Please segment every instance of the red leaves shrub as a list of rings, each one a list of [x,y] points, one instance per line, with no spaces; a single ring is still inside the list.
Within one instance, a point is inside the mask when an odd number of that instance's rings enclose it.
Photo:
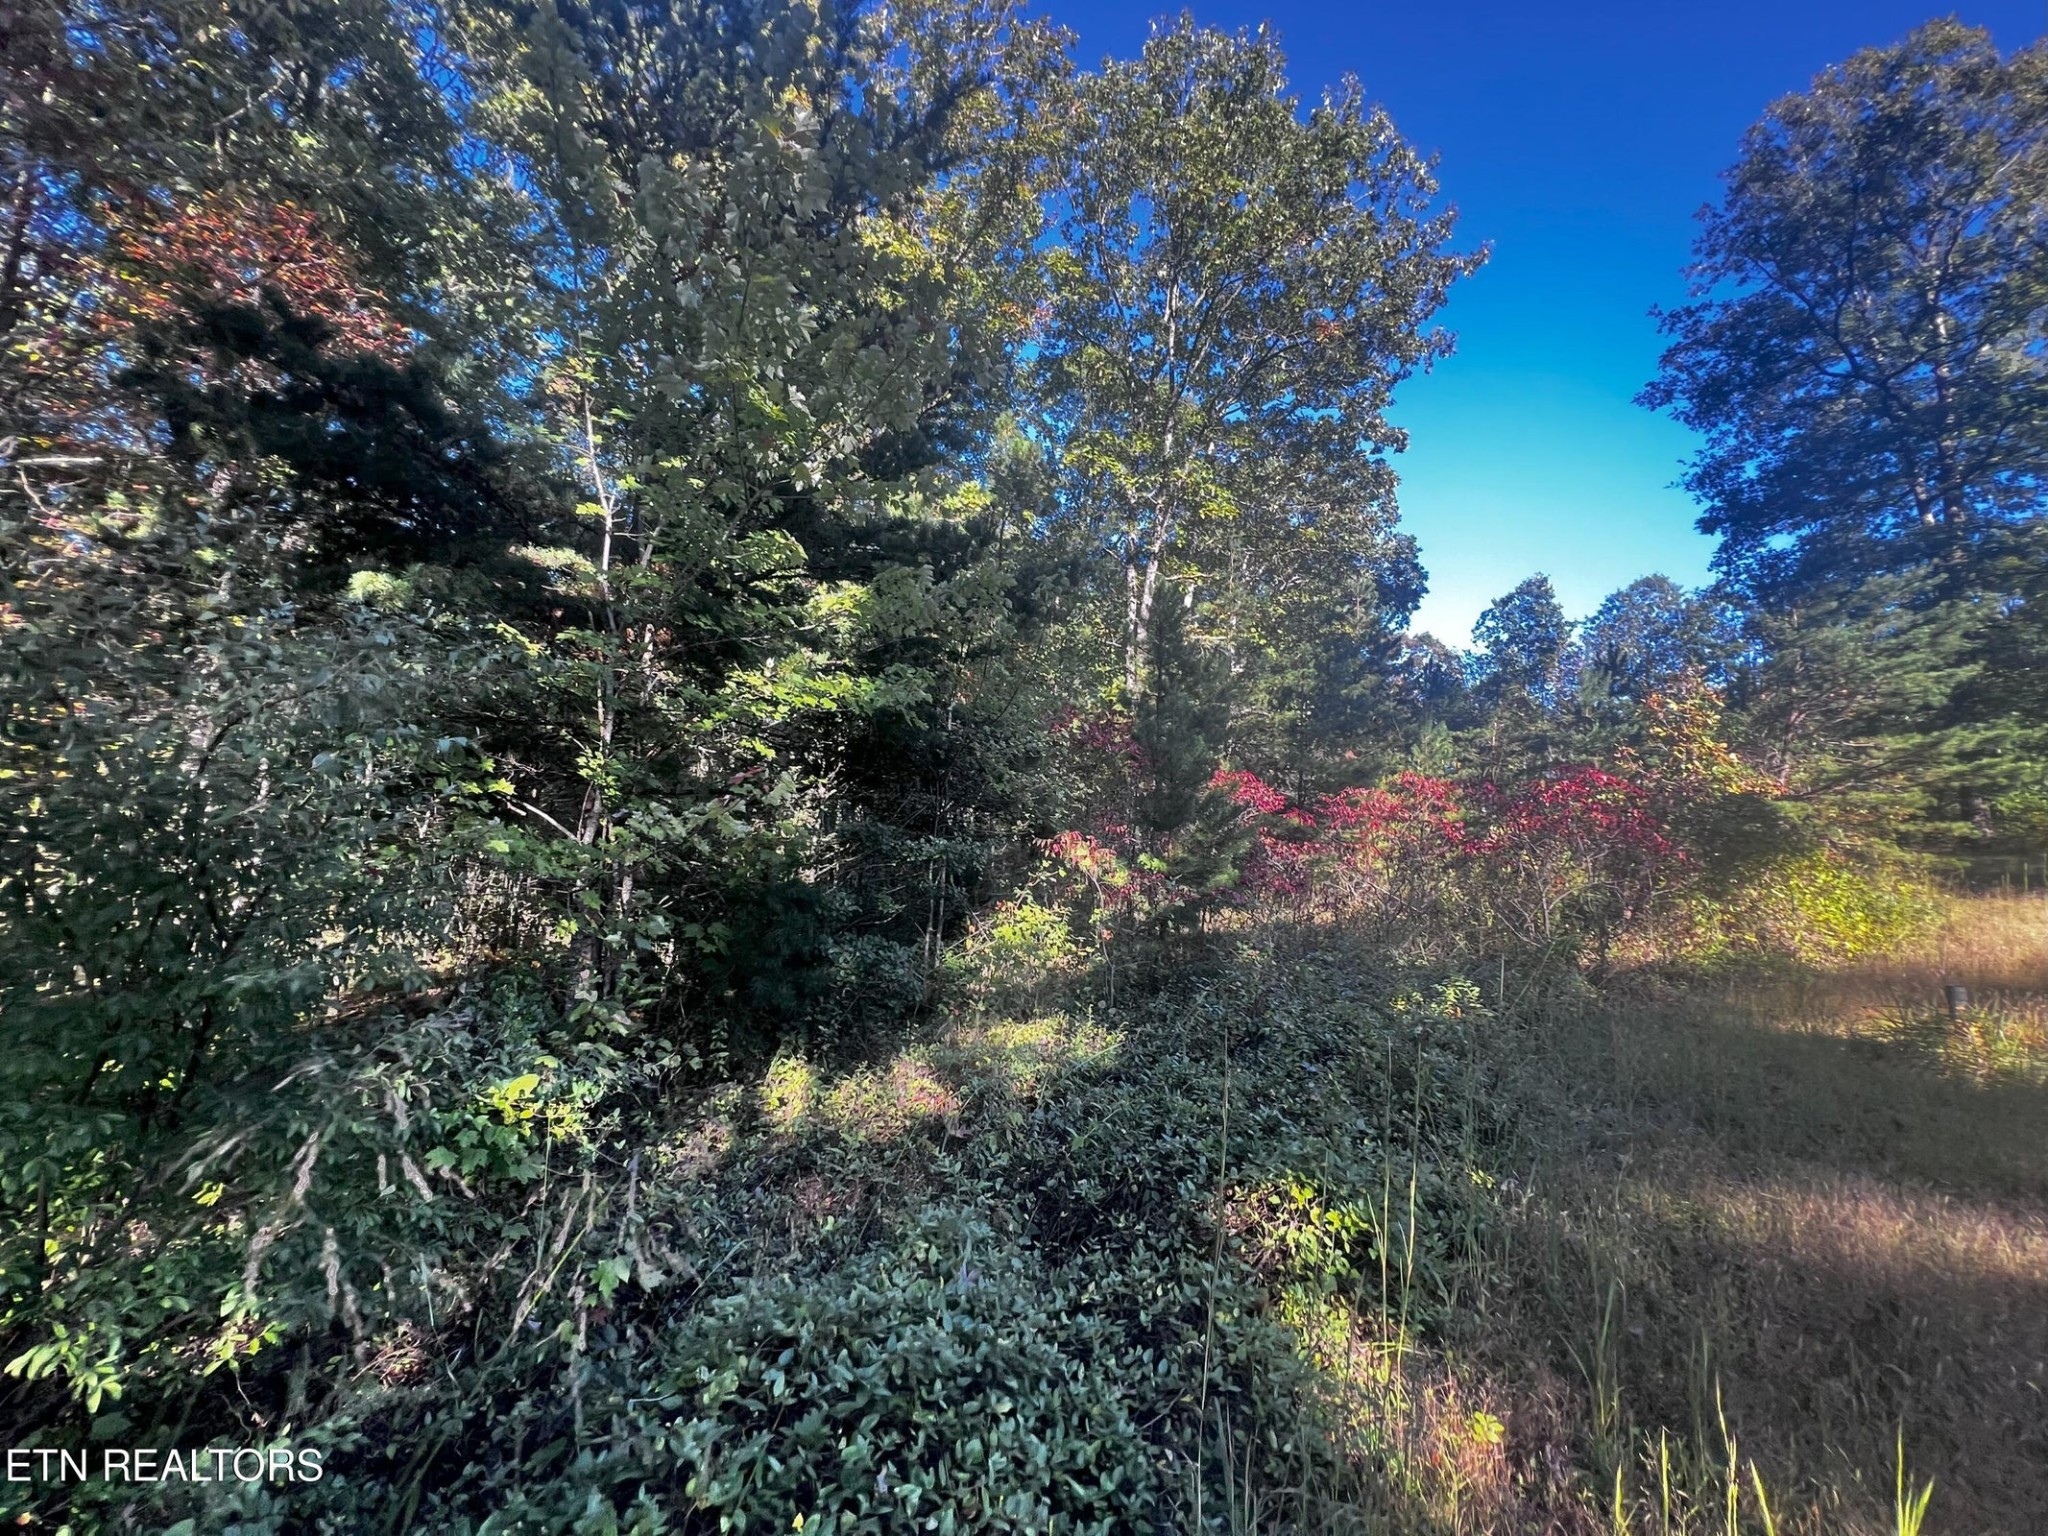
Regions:
[[[1211,787],[1223,791],[1233,802],[1258,814],[1271,815],[1283,813],[1289,809],[1290,802],[1283,793],[1268,786],[1251,772],[1219,770],[1211,780]]]
[[[1477,925],[1521,942],[1542,943],[1569,932],[1609,934],[1638,910],[1661,867],[1681,857],[1641,782],[1597,767],[1579,767],[1506,790],[1409,772],[1374,787],[1349,789],[1302,804],[1248,770],[1220,770],[1210,782],[1252,836],[1229,898],[1238,904],[1277,903],[1334,915],[1381,912],[1465,932]],[[1056,864],[1089,891],[1103,914],[1132,914],[1163,896],[1164,879],[1127,826],[1103,821],[1089,831],[1066,831],[1043,846]],[[1100,733],[1106,751],[1122,751],[1111,733]]]
[[[1487,872],[1485,895],[1491,924],[1525,944],[1548,944],[1563,936],[1592,933],[1603,951],[1611,936],[1635,917],[1653,892],[1658,868],[1681,856],[1653,808],[1648,787],[1599,768],[1584,767],[1536,780],[1508,796],[1487,785],[1480,792],[1487,828],[1468,843],[1470,854]]]
[[[1418,774],[1404,774],[1382,787],[1348,789],[1301,807],[1250,772],[1220,773],[1214,782],[1249,817],[1259,818],[1258,840],[1242,888],[1246,897],[1280,897],[1341,903],[1364,883],[1376,886],[1397,865],[1448,861],[1463,848],[1462,808],[1454,784]]]
[[[1320,800],[1316,820],[1347,846],[1352,861],[1384,861],[1389,858],[1438,856],[1454,853],[1467,846],[1466,808],[1461,790],[1453,781],[1405,771],[1384,787],[1350,789]]]
[[[1631,855],[1654,859],[1672,858],[1676,851],[1650,806],[1650,793],[1644,786],[1597,768],[1585,767],[1560,776],[1536,780],[1509,798],[1489,784],[1482,787],[1482,800],[1489,804],[1491,825],[1486,834],[1468,842],[1472,850],[1479,855],[1510,855],[1554,846],[1570,848],[1588,857]]]
[[[1275,905],[1353,920],[1400,922],[1443,936],[1484,934],[1488,941],[1539,944],[1591,934],[1601,945],[1643,908],[1663,867],[1681,858],[1645,777],[1587,765],[1540,776],[1510,790],[1407,771],[1382,783],[1299,801],[1252,771],[1220,769],[1208,783],[1222,813],[1198,827],[1144,837],[1128,823],[1148,766],[1125,715],[1069,711],[1056,730],[1083,761],[1080,776],[1100,793],[1076,827],[1040,845],[1069,887],[1105,924],[1144,918],[1189,901]],[[1186,866],[1187,841],[1205,838],[1227,852],[1223,883],[1195,890],[1167,871]]]

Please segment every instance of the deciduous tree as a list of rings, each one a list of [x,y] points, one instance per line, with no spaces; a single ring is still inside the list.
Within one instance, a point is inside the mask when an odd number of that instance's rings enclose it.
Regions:
[[[1306,111],[1286,88],[1284,55],[1271,31],[1232,35],[1200,28],[1186,18],[1158,27],[1135,62],[1113,62],[1076,83],[1067,176],[1055,205],[1051,311],[1037,350],[1044,400],[1068,477],[1070,515],[1089,520],[1120,569],[1125,688],[1135,696],[1147,687],[1157,607],[1168,582],[1196,600],[1195,624],[1242,669],[1266,646],[1285,648],[1277,609],[1309,602],[1361,647],[1388,621],[1373,574],[1412,557],[1396,532],[1392,454],[1406,441],[1385,415],[1396,385],[1449,351],[1450,335],[1429,325],[1453,282],[1479,262],[1451,249],[1452,216],[1435,205],[1431,169],[1352,80]],[[1356,622],[1361,596],[1373,611]]]
[[[1760,592],[1929,559],[1955,564],[2010,524],[2037,516],[2048,484],[2048,352],[2041,343],[2048,277],[2048,45],[2002,56],[1987,32],[1940,20],[1893,46],[1864,51],[1774,104],[1746,137],[1719,204],[1703,210],[1691,274],[1696,298],[1662,317],[1670,345],[1644,400],[1705,435],[1685,482],[1705,508],[1701,527],[1722,536],[1721,565]]]

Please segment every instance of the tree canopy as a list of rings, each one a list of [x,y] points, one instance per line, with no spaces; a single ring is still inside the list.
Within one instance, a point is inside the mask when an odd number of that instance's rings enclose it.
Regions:
[[[1709,214],[1653,401],[1704,435],[1690,481],[1723,548],[1714,589],[1644,577],[1577,623],[1539,575],[1487,608],[1470,652],[1408,630],[1427,579],[1399,513],[1397,391],[1450,354],[1446,299],[1480,264],[1424,157],[1353,79],[1298,96],[1276,35],[1161,23],[1136,57],[1077,68],[1068,35],[1009,0],[331,0],[51,0],[0,16],[0,1414],[40,1451],[161,1434],[315,1445],[348,1468],[287,1513],[262,1487],[41,1487],[0,1511],[77,1528],[673,1530],[932,1524],[925,1477],[960,1530],[1165,1528],[1168,1473],[1210,1455],[1239,1345],[1271,1361],[1254,1266],[1218,1279],[1241,1191],[1184,1117],[1193,1025],[1162,1003],[1174,981],[1339,932],[1399,976],[1427,962],[1452,981],[1386,1003],[1384,1082],[1423,1106],[1478,1015],[1473,976],[1599,979],[1630,944],[1837,954],[1891,919],[1879,870],[2008,853],[2048,824],[2042,737],[2046,55],[1937,23],[1771,107]],[[1389,1252],[1393,1185],[1302,1228],[1340,1286]],[[1473,1168],[1447,1142],[1410,1176],[1409,1231],[1460,1232]],[[1159,1162],[1106,1202],[1088,1137],[1164,1105]],[[1143,1107],[1095,1070],[1119,1051],[1095,1006],[1169,1044]],[[857,1061],[881,1041],[919,1050],[885,1088],[818,1089],[811,1063]],[[1395,1181],[1395,1140],[1336,1110],[1321,1150]],[[1295,1398],[1256,1402],[1261,1476],[1293,1476]],[[1085,1001],[1054,1042],[1034,1013],[1049,977]],[[981,1032],[973,1071],[929,1041],[941,1015]],[[1307,1082],[1335,1060],[1305,1047],[1253,1070]],[[1213,1019],[1224,1076],[1267,1048]],[[1301,1151],[1261,1120],[1273,1170]],[[1351,1050],[1352,997],[1322,1006]],[[830,1436],[843,1480],[809,1471]]]
[[[2041,210],[2048,205],[2048,51],[2036,46],[2004,57],[1984,31],[1936,21],[1892,47],[1866,50],[1774,105],[1747,135],[1720,204],[1704,210],[1691,274],[1696,300],[1663,316],[1671,343],[1644,403],[1669,410],[1706,438],[1685,482],[1703,507],[1701,527],[1722,537],[1721,567],[1766,594],[1783,585],[1963,555],[2040,510],[2048,448],[2048,357],[2040,337],[2048,274]]]

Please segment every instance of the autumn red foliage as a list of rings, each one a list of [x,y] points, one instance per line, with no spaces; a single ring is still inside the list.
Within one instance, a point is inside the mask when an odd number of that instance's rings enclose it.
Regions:
[[[1249,770],[1220,769],[1209,786],[1236,814],[1231,824],[1245,840],[1233,881],[1216,898],[1238,906],[1277,905],[1336,914],[1379,907],[1475,921],[1529,942],[1546,942],[1577,925],[1604,939],[1653,892],[1659,871],[1683,857],[1658,811],[1658,798],[1644,779],[1585,764],[1543,775],[1511,788],[1405,771],[1375,785],[1299,800]],[[1041,845],[1052,861],[1105,916],[1131,916],[1175,897],[1166,849],[1147,846],[1131,827],[1104,814]],[[1143,756],[1120,715],[1074,716],[1062,722],[1062,730],[1114,780],[1144,773]]]
[[[313,213],[289,203],[266,203],[228,194],[214,194],[167,213],[151,210],[113,230],[105,289],[96,315],[102,327],[114,330],[171,322],[195,303],[258,305],[272,295],[294,314],[321,320],[336,348],[398,363],[414,345],[411,333],[393,317],[383,296],[368,288],[347,250],[330,236]]]

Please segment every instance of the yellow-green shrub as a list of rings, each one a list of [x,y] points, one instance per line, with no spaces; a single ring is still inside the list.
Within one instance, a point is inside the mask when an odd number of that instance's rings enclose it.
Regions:
[[[1922,875],[1895,862],[1860,862],[1840,851],[1823,848],[1752,866],[1738,884],[1690,893],[1679,903],[1679,949],[1696,959],[1741,953],[1767,954],[1813,962],[1846,960],[1897,946],[1939,919],[1940,897]]]

